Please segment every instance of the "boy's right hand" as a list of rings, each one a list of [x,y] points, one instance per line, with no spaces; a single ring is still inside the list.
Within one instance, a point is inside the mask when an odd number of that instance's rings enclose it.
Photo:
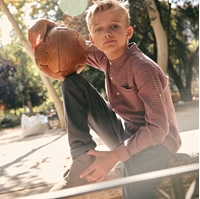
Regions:
[[[103,181],[111,170],[120,160],[118,155],[115,149],[110,151],[97,151],[93,149],[92,149],[86,154],[95,156],[95,160],[94,161],[80,176],[80,178],[86,177],[87,181],[94,181],[99,182]]]
[[[41,19],[35,23],[28,31],[28,39],[30,43],[33,50],[35,50],[36,45],[37,45],[43,41],[45,37],[45,35],[48,29],[55,27],[56,27],[59,25],[54,22],[46,19]]]

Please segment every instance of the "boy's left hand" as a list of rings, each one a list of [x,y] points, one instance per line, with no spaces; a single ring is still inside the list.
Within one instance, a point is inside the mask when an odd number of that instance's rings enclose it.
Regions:
[[[87,169],[80,175],[81,178],[86,177],[87,180],[89,181],[93,181],[100,182],[104,180],[109,172],[114,167],[117,162],[119,162],[119,157],[116,151],[115,150],[109,151],[97,151],[92,149],[86,154],[95,156],[96,158],[92,165]]]

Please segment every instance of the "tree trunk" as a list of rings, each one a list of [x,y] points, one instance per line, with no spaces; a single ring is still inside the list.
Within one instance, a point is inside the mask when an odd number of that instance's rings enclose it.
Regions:
[[[145,0],[146,6],[147,4],[148,15],[156,38],[157,50],[157,63],[162,69],[165,73],[167,73],[168,61],[168,48],[167,37],[166,33],[163,28],[160,18],[160,15],[158,11],[154,0]]]
[[[181,100],[185,102],[190,101],[192,100],[191,89],[183,88],[185,89],[180,90]]]
[[[192,79],[193,71],[192,71],[193,69],[195,60],[199,53],[199,45],[197,48],[192,54],[189,59],[187,68],[188,68],[187,74],[186,77],[186,88],[188,92],[188,94],[190,97],[190,101],[192,100],[192,96],[191,87]]]
[[[168,72],[169,74],[171,78],[172,78],[178,89],[180,94],[180,99],[183,101],[191,101],[192,99],[191,87],[192,77],[192,73],[193,75],[192,68],[193,70],[195,60],[199,53],[199,47],[197,47],[197,49],[193,52],[191,57],[190,58],[188,63],[186,64],[188,65],[187,67],[188,69],[186,77],[186,86],[184,86],[180,76],[177,73],[169,59]]]
[[[180,93],[180,90],[184,89],[184,86],[181,78],[177,73],[173,66],[173,65],[169,59],[168,71],[169,75],[173,80],[179,91]]]
[[[0,0],[0,7],[2,10],[6,15],[8,19],[11,23],[16,34],[20,41],[20,42],[23,46],[33,62],[35,63],[35,61],[33,51],[29,43],[26,38],[25,38],[16,21],[13,16],[10,12],[3,0]],[[52,83],[51,82],[48,77],[46,77],[40,70],[39,72],[40,76],[48,91],[53,100],[60,122],[60,126],[62,130],[65,130],[64,113],[63,106],[58,94],[57,93],[53,87]]]
[[[29,107],[29,111],[30,115],[29,116],[35,115],[34,114],[32,104],[30,100],[27,100],[26,102],[27,104],[28,109]]]
[[[170,76],[173,80],[179,91],[180,95],[180,100],[185,101],[191,101],[191,91],[184,87],[181,77],[178,75],[171,62],[169,60],[168,71],[168,72]]]

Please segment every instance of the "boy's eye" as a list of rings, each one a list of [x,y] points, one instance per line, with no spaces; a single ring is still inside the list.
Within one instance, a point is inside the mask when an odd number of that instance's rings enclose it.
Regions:
[[[118,25],[112,25],[111,27],[113,28],[111,29],[115,29],[119,27]]]
[[[101,30],[101,28],[97,28],[96,27],[95,32],[100,32]]]

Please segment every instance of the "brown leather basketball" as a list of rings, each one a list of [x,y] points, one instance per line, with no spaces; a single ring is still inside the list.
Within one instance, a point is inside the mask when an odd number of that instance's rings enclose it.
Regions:
[[[35,52],[34,54],[36,63],[39,69],[46,75],[51,78],[56,79],[62,79],[73,73],[80,73],[84,69],[87,59],[87,50],[86,43],[84,39],[78,32],[73,29],[66,27],[54,27],[48,31],[43,42],[36,46]]]

